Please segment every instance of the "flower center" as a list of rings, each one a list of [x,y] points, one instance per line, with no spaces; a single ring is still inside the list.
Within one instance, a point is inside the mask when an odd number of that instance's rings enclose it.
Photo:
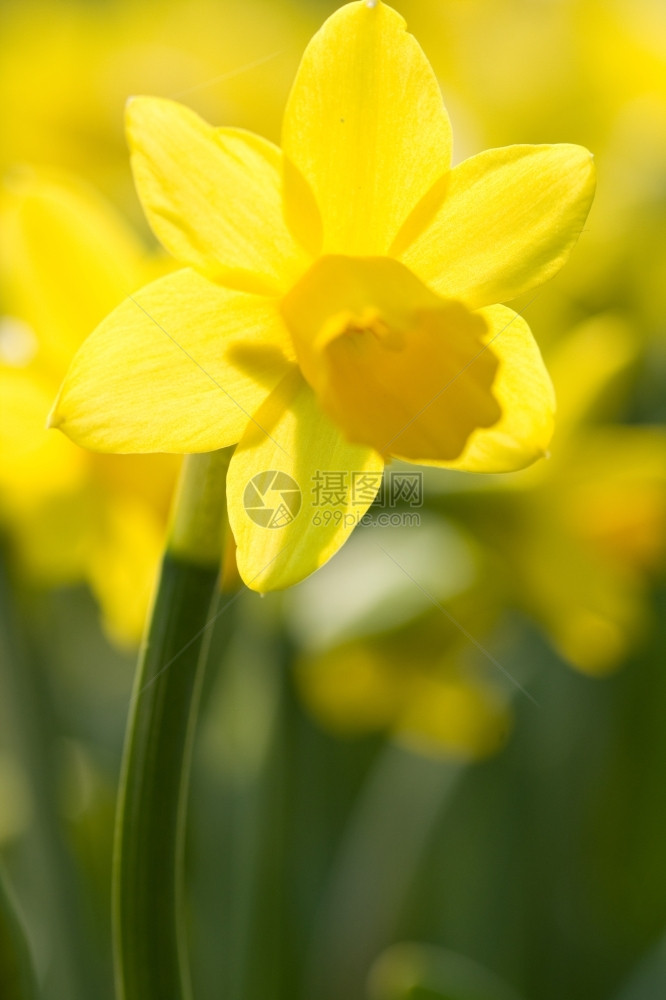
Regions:
[[[502,413],[490,390],[497,370],[497,358],[484,343],[485,321],[461,304],[437,296],[400,262],[387,258],[355,258],[334,255],[321,257],[282,301],[282,312],[293,339],[296,355],[303,374],[316,393],[323,408],[337,422],[349,440],[373,446],[379,452],[418,461],[457,458],[474,428],[494,425]]]

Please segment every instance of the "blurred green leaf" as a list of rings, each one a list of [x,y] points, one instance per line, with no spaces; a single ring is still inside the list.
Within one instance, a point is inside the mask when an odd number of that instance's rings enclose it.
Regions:
[[[371,1000],[520,1000],[519,995],[494,974],[476,962],[453,951],[420,944],[402,943],[393,946],[383,953],[375,964],[370,974],[369,993]]]
[[[17,915],[11,899],[5,888],[4,880],[0,871],[0,996],[5,1000],[36,1000],[38,994],[28,945],[22,924]]]
[[[656,945],[633,971],[624,986],[617,995],[616,1000],[654,1000],[654,998],[666,995],[666,934],[664,934]]]

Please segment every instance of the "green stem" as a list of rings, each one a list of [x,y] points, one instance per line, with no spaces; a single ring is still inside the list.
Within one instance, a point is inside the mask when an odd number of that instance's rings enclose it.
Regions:
[[[190,757],[212,620],[211,605],[217,589],[224,515],[225,478],[229,452],[186,457],[175,503],[169,543],[164,557],[156,598],[137,671],[120,785],[114,863],[114,921],[117,983],[119,1000],[182,1000],[191,996],[185,944],[182,868]]]

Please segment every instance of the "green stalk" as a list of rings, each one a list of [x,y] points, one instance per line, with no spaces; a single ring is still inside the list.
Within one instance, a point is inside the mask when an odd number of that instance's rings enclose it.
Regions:
[[[184,927],[183,854],[190,759],[213,614],[211,606],[217,590],[225,509],[225,482],[229,451],[186,457],[176,498],[170,534],[154,605],[136,675],[120,785],[114,858],[114,924],[117,989],[119,1000],[188,1000],[191,996]]]

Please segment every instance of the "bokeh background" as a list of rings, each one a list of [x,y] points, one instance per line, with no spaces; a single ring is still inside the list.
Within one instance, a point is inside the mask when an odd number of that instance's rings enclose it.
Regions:
[[[576,141],[595,152],[600,186],[586,229],[566,268],[531,300],[518,303],[544,351],[559,397],[558,427],[549,459],[522,473],[485,477],[428,470],[417,525],[360,528],[327,567],[289,592],[262,598],[236,588],[231,566],[216,628],[194,769],[187,868],[190,931],[197,999],[212,1000],[653,1000],[666,994],[666,588],[666,237],[666,8],[660,0],[404,0],[396,4],[433,63],[452,119],[457,162],[492,145]],[[133,190],[122,125],[124,100],[137,92],[177,98],[217,124],[243,126],[278,141],[282,108],[306,40],[338,4],[329,0],[3,1],[0,38],[0,104],[2,115],[0,390],[1,663],[0,668],[0,860],[3,879],[26,929],[44,1000],[111,1000],[109,893],[114,803],[136,649],[160,553],[178,458],[93,457],[42,427],[77,344],[122,297],[172,266],[153,241]]]

